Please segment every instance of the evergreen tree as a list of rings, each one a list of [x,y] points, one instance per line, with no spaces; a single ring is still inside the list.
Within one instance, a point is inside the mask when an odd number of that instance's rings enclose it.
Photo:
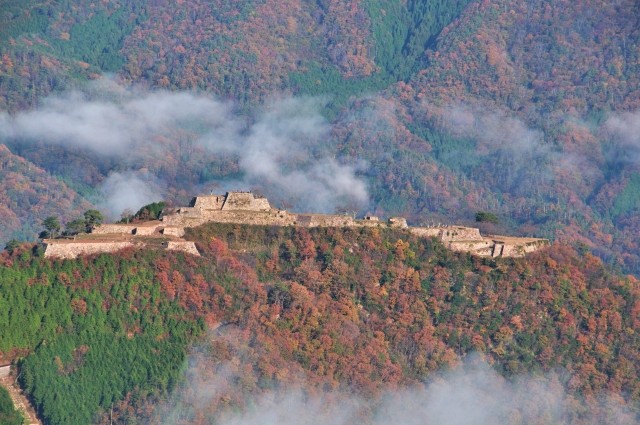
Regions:
[[[90,209],[84,213],[85,224],[85,228],[88,233],[95,227],[101,224],[104,218],[102,214],[98,210]]]
[[[54,216],[49,216],[43,220],[42,224],[46,230],[40,234],[42,238],[42,234],[46,232],[47,237],[55,238],[58,234],[61,228],[61,226],[58,218]]]

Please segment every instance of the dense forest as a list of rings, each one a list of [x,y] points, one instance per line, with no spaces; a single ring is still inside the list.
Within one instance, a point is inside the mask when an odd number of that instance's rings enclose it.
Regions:
[[[8,425],[23,425],[23,418],[19,411],[16,410],[11,399],[9,394],[4,387],[0,387],[0,423]]]
[[[155,279],[152,266],[158,254],[140,252],[116,258],[105,256],[88,261],[64,262],[44,261],[36,248],[21,246],[4,252],[0,272],[0,320],[3,330],[0,340],[0,352],[10,356],[12,352],[20,353],[27,349],[30,354],[20,361],[19,383],[30,396],[40,417],[52,424],[90,424],[99,412],[107,410],[126,395],[150,398],[163,396],[172,389],[179,377],[186,353],[186,344],[203,331],[204,323],[192,315],[173,299],[168,299]]]
[[[373,211],[381,215],[405,214],[412,222],[472,222],[476,211],[488,211],[500,218],[499,230],[586,245],[607,263],[639,275],[640,251],[635,237],[639,226],[637,109],[640,105],[638,3],[632,0],[611,3],[592,0],[583,3],[509,0],[435,2],[376,0],[329,1],[263,0],[230,5],[219,1],[162,2],[4,1],[0,22],[0,124],[0,139],[25,165],[14,175],[31,195],[26,200],[3,185],[0,195],[6,200],[0,226],[0,241],[34,239],[39,222],[50,214],[69,215],[68,202],[50,198],[55,193],[67,193],[79,207],[86,201],[119,218],[111,197],[128,198],[130,211],[160,198],[179,205],[200,189],[255,189],[298,211],[311,209]],[[336,163],[367,186],[366,201],[338,202],[325,196],[310,201],[302,193],[314,192],[281,183],[298,173],[334,192],[339,183],[320,174],[336,174]],[[292,96],[300,102],[313,96],[314,122],[324,122],[318,134],[287,131],[310,117],[295,115],[309,105],[278,115],[272,111]],[[254,158],[276,150],[291,154],[270,157],[278,177],[257,175]],[[112,152],[123,131],[127,132],[128,155]],[[49,178],[33,176],[33,169],[42,169]],[[273,149],[273,137],[286,146]],[[153,109],[167,119],[154,120]],[[87,131],[99,127],[102,138]]]
[[[633,277],[616,275],[595,256],[558,244],[525,259],[493,260],[449,252],[439,243],[400,231],[372,229],[312,229],[211,224],[190,231],[188,237],[196,241],[202,258],[160,252],[127,250],[117,255],[103,255],[74,260],[49,260],[26,244],[2,254],[0,296],[2,332],[1,351],[30,350],[20,362],[20,381],[47,424],[102,422],[133,423],[134,419],[163,424],[169,413],[175,423],[208,423],[251,407],[263,395],[298,387],[309,397],[327,397],[330,406],[339,406],[346,394],[370,402],[359,413],[364,423],[377,423],[376,399],[395,389],[424,385],[434,374],[459,367],[471,353],[479,353],[504,380],[515,380],[524,374],[552,379],[563,392],[561,423],[633,423],[638,420],[640,346],[639,331],[640,282]],[[521,417],[514,416],[502,423],[528,423],[529,408],[521,407]],[[215,387],[216,397],[193,383],[189,379]],[[548,407],[535,405],[545,413]]]
[[[514,403],[495,402],[487,423],[639,423],[640,203],[640,5],[637,1],[459,0],[275,0],[229,1],[0,0],[0,249],[0,321],[0,354],[19,363],[19,382],[46,423],[262,423],[250,414],[257,409],[287,416],[272,405],[302,404],[300,420],[312,413],[330,423],[412,423],[414,409],[433,423],[452,422],[424,411],[427,396],[465,370],[487,389],[468,397],[490,401],[497,393]],[[156,219],[161,208],[185,205],[193,194],[248,189],[267,195],[275,207],[298,211],[406,216],[410,224],[473,224],[484,233],[545,237],[553,240],[550,249],[519,260],[480,259],[446,251],[442,245],[394,230],[304,229],[211,225],[190,231],[203,257],[140,250],[61,261],[46,260],[34,242],[50,217],[61,230],[82,224],[81,212],[98,210],[110,221]],[[20,422],[0,392],[0,420]]]

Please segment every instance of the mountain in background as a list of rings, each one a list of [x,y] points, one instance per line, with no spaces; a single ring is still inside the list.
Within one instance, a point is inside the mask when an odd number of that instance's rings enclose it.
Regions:
[[[147,202],[162,199],[182,204],[192,193],[213,188],[259,190],[286,207],[300,210],[353,211],[406,215],[412,222],[471,222],[478,211],[488,211],[501,218],[498,227],[484,223],[484,230],[548,237],[585,246],[609,263],[636,274],[640,271],[639,220],[640,31],[638,3],[632,0],[569,2],[491,0],[479,2],[309,1],[264,0],[230,4],[222,1],[46,2],[4,0],[0,5],[0,97],[2,140],[12,152],[37,166],[116,219],[124,206],[133,210]],[[26,216],[9,205],[12,213],[2,216],[3,240],[33,236],[45,212],[33,211]],[[367,185],[366,197],[343,188],[357,180]],[[315,181],[322,196],[312,196]]]

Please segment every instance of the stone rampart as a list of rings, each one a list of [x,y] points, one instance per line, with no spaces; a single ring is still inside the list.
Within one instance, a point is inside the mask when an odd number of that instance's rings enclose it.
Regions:
[[[334,215],[312,214],[295,214],[295,225],[303,227],[351,227],[355,226],[355,221],[351,216],[343,215]]]
[[[487,249],[492,253],[495,245],[492,240],[484,240],[480,240],[470,241],[453,241],[445,244],[448,248],[454,251],[463,252],[474,252]]]
[[[386,227],[386,223],[380,221],[368,220],[356,220],[354,224],[354,226],[361,227],[371,227],[369,228],[375,227],[377,228],[382,227]]]
[[[397,228],[408,228],[408,225],[405,217],[392,217],[389,219],[389,223],[390,227]]]
[[[175,213],[163,215],[161,220],[164,227],[173,226],[194,227],[203,223],[206,222],[206,218],[210,216],[210,213],[205,214],[205,213],[194,208],[188,207],[177,209]]]
[[[197,249],[194,242],[188,241],[169,241],[164,244],[165,249],[171,251],[180,251],[186,253],[197,256],[201,256]]]
[[[283,226],[295,224],[296,218],[295,214],[289,214],[285,211],[276,210],[264,211],[230,210],[216,211],[205,211],[201,214],[197,214],[191,209],[184,209],[184,208],[173,214],[163,216],[162,223],[165,228],[173,226],[182,227],[194,227],[209,222],[232,223],[256,225],[281,225]]]
[[[90,233],[97,234],[133,234],[134,229],[138,226],[135,224],[102,224],[95,227]]]
[[[198,196],[193,198],[190,204],[190,207],[200,210],[221,210],[225,200],[225,195],[210,195],[208,196]]]
[[[506,257],[524,257],[528,253],[534,252],[540,249],[549,245],[549,241],[544,239],[536,239],[532,240],[531,238],[523,239],[520,243],[517,238],[509,238],[509,241],[504,242],[504,246],[501,253],[501,256]]]
[[[262,198],[256,197],[252,192],[228,192],[223,205],[222,206],[222,210],[234,210],[257,211],[267,211],[271,210],[271,206],[266,198]]]
[[[185,231],[184,227],[176,226],[165,226],[161,231],[163,235],[170,236],[179,237],[179,238],[184,236],[185,232]]]
[[[483,239],[478,228],[473,228],[458,226],[450,226],[442,228],[440,239],[442,242],[459,241],[475,241]]]
[[[101,242],[81,241],[73,242],[65,241],[57,242],[54,240],[49,240],[44,242],[46,246],[44,256],[47,258],[60,258],[71,259],[76,258],[81,255],[88,255],[102,253],[109,253],[116,252],[125,248],[134,246],[134,243],[129,241],[109,242]]]
[[[442,228],[438,227],[409,227],[409,231],[413,234],[420,237],[435,237],[439,238],[442,232]]]
[[[146,226],[142,225],[137,227],[136,227],[133,232],[134,235],[143,236],[153,235],[158,229],[159,231],[159,227],[158,225]]]

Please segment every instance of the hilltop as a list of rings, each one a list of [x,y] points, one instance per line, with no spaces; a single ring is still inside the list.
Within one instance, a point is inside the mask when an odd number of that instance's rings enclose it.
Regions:
[[[44,256],[51,258],[75,258],[82,255],[119,251],[126,248],[135,247],[146,249],[161,246],[168,250],[179,250],[195,255],[200,255],[194,244],[181,238],[187,229],[209,223],[230,223],[247,225],[274,226],[348,228],[393,228],[404,229],[407,233],[419,236],[436,238],[452,250],[488,257],[520,257],[549,245],[549,240],[534,238],[521,238],[495,235],[481,236],[479,229],[459,226],[416,227],[408,226],[405,218],[392,216],[386,224],[377,217],[369,215],[358,221],[350,215],[306,214],[290,213],[282,209],[273,209],[266,198],[257,196],[250,192],[228,192],[224,195],[197,196],[193,198],[189,206],[160,212],[160,220],[122,224],[100,224],[86,234],[44,240],[45,249]]]
[[[286,396],[287,389],[299,388],[310,402],[323,397],[328,409],[339,408],[347,393],[362,400],[360,418],[365,423],[374,423],[376,401],[391,391],[402,397],[404,388],[417,388],[449,369],[456,369],[473,352],[480,353],[505,382],[532,374],[551,387],[532,400],[523,393],[511,398],[522,402],[521,418],[510,416],[510,424],[529,423],[527,417],[551,414],[544,400],[556,396],[562,423],[581,424],[637,422],[640,346],[637,307],[640,303],[640,287],[636,278],[617,275],[592,254],[580,255],[567,246],[557,244],[523,258],[485,258],[448,250],[441,242],[389,227],[326,227],[266,226],[231,223],[209,223],[186,230],[185,238],[195,244],[201,257],[174,251],[125,249],[115,254],[95,254],[72,260],[48,259],[28,245],[0,254],[0,304],[10,315],[0,316],[0,352],[26,351],[19,379],[46,423],[57,424],[142,420],[164,424],[168,415],[177,423],[206,423],[249,408],[264,397]],[[491,405],[491,393],[483,397]]]

